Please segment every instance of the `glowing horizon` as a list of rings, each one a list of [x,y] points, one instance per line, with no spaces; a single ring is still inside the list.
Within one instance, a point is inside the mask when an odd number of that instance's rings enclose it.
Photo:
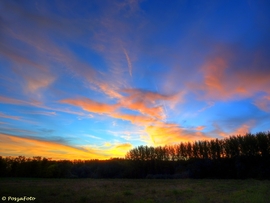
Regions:
[[[60,1],[0,1],[0,72],[0,156],[41,156],[54,159],[107,159],[113,157],[123,157],[128,150],[140,145],[154,146],[175,144],[181,142],[219,138],[251,132],[270,131],[270,42],[269,33],[270,15],[268,11],[270,7],[269,2],[243,1],[232,2],[222,1],[172,1],[168,2],[140,0],[73,2],[67,3]]]

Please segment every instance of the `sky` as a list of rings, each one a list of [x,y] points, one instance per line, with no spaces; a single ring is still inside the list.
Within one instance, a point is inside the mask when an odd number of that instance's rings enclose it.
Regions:
[[[199,140],[222,139],[232,135],[270,131],[270,11],[270,3],[266,0],[225,1],[183,0],[176,1],[146,0],[127,0],[55,1],[29,0],[15,1],[0,1],[0,156],[40,156],[55,159],[108,159],[114,157],[124,157],[129,150],[141,145],[156,146],[172,145],[182,142],[193,142]]]

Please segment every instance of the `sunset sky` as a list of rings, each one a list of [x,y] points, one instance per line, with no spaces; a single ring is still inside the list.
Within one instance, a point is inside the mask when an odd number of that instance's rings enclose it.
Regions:
[[[140,145],[159,146],[174,144],[182,142],[217,138],[221,139],[233,135],[270,131],[270,2],[258,0],[215,1],[193,0],[188,1],[132,0],[50,1],[31,0],[13,1],[7,0],[0,3],[0,156],[40,156],[55,159],[107,159],[111,157],[124,157],[127,151]]]

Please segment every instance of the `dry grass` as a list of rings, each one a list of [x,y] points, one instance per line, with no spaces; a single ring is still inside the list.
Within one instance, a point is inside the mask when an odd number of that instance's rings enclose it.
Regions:
[[[85,202],[102,203],[106,202],[115,203],[158,203],[169,202],[167,203],[180,202],[186,203],[206,202],[229,203],[235,202],[252,203],[266,203],[270,201],[270,181],[246,180],[191,180],[187,179],[183,180],[140,180],[114,179],[110,180],[106,179],[18,179],[1,179],[0,180],[0,199],[3,196],[10,197],[8,196],[16,197],[31,196],[37,199],[30,202]]]

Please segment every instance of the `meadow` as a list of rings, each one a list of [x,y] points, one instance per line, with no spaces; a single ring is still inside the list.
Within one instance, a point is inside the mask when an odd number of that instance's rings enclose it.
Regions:
[[[242,180],[222,179],[179,179],[175,180],[161,179],[47,179],[25,178],[0,178],[0,198],[6,197],[6,201],[0,200],[3,202],[17,202],[17,197],[34,197],[35,201],[18,201],[21,202],[79,202],[102,203],[106,202],[115,203],[161,203],[166,202],[171,203],[175,202],[188,203],[199,203],[203,202],[224,203],[270,203],[270,180],[263,181],[250,179]]]

